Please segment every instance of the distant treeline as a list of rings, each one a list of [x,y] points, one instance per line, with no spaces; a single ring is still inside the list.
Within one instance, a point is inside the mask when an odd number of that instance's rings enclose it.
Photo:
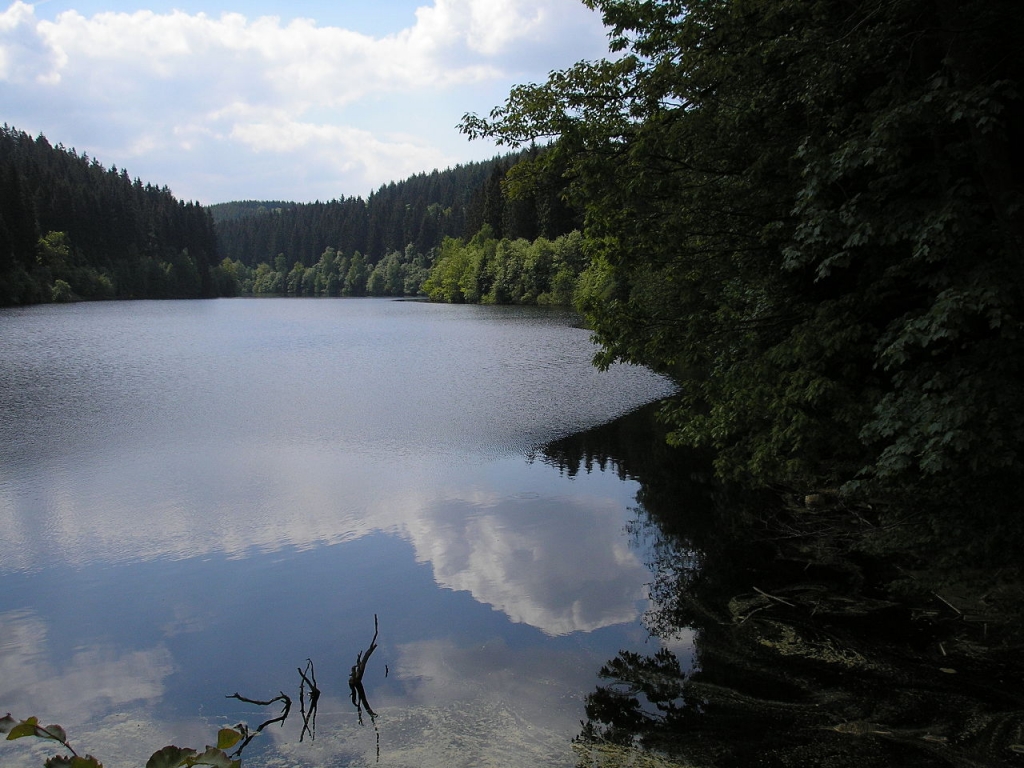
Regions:
[[[214,226],[209,211],[198,204],[176,200],[168,188],[145,184],[115,167],[105,168],[98,160],[59,145],[52,146],[43,135],[34,138],[5,124],[0,131],[0,304],[18,304],[77,298],[190,298],[214,296],[219,293]]]
[[[563,182],[555,177],[518,199],[505,193],[503,185],[508,170],[523,160],[534,158],[540,150],[533,148],[516,154],[419,175],[383,186],[366,199],[355,197],[303,204],[274,201],[246,201],[212,205],[220,257],[254,268],[263,262],[273,267],[280,256],[284,258],[284,271],[289,272],[297,264],[311,268],[329,246],[352,256],[357,253],[372,266],[392,252],[405,253],[411,245],[413,252],[428,257],[446,238],[469,239],[488,224],[492,237],[533,241],[539,237],[553,239],[579,227],[579,218],[562,200]]]
[[[427,296],[436,301],[503,303],[569,303],[573,286],[569,285],[583,270],[579,233],[579,216],[562,201],[563,181],[554,173],[536,182],[526,195],[510,195],[505,180],[510,169],[539,156],[536,147],[515,154],[416,176],[381,187],[366,200],[357,197],[305,204],[276,201],[242,201],[211,206],[222,260],[218,271],[231,290],[244,295],[331,296]]]
[[[390,183],[368,196],[305,204],[282,201],[240,201],[206,207],[176,200],[169,189],[131,179],[126,169],[105,168],[99,160],[5,126],[0,133],[0,305],[106,298],[191,298],[243,295],[339,296],[428,296],[445,302],[568,302],[567,274],[581,271],[579,238],[564,239],[580,226],[580,217],[561,200],[565,184],[556,171],[519,197],[508,194],[506,177],[510,169],[539,156],[538,148]],[[436,265],[442,269],[429,283]]]
[[[421,254],[412,243],[403,250],[393,250],[373,264],[358,251],[350,255],[329,245],[312,265],[306,266],[297,261],[289,268],[283,255],[277,256],[272,263],[262,262],[253,267],[225,258],[218,268],[219,273],[240,295],[316,297],[359,296],[425,296],[435,301],[453,303],[571,305],[581,275],[586,267],[582,236],[578,230],[553,239],[541,237],[532,240],[495,237],[491,225],[485,225],[470,241],[447,236],[439,248]]]

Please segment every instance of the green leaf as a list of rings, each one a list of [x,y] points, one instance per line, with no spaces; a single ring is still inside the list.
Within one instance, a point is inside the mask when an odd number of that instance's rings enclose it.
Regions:
[[[244,737],[239,731],[232,728],[221,728],[218,733],[218,740],[217,745],[218,749],[224,750],[229,749],[237,744]]]
[[[204,753],[195,757],[187,759],[187,765],[191,766],[198,765],[204,765],[213,766],[216,768],[240,768],[241,764],[241,760],[231,760],[222,750],[208,746]]]
[[[42,736],[38,728],[38,719],[33,716],[22,721],[10,729],[7,740],[13,740],[26,737],[37,736]]]
[[[44,764],[46,768],[102,768],[102,764],[97,761],[94,757],[88,755],[84,757],[77,756],[55,756],[46,760]]]
[[[37,734],[41,737],[56,740],[66,744],[67,740],[67,734],[63,727],[57,724],[46,725],[44,728],[37,728]]]
[[[146,768],[180,768],[180,766],[186,765],[186,761],[196,754],[196,750],[189,748],[183,748],[172,745],[169,745],[154,753],[147,762]]]

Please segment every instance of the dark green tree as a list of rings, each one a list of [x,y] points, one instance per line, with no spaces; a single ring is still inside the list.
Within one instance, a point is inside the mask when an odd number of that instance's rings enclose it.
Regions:
[[[159,188],[131,179],[125,169],[105,168],[98,161],[51,143],[43,135],[33,138],[5,125],[0,131],[0,303],[23,303],[51,300],[57,279],[62,281],[58,294],[63,298],[196,298],[217,295],[218,285],[212,267],[217,261],[213,222],[208,211],[195,203],[176,200],[167,188]],[[63,244],[55,248],[57,233]]]
[[[1013,0],[874,0],[724,0],[656,2],[586,0],[604,15],[616,57],[552,73],[545,84],[518,86],[487,119],[467,114],[462,127],[469,136],[490,136],[515,148],[541,138],[557,140],[534,164],[565,169],[573,202],[585,212],[585,235],[595,256],[579,298],[602,347],[599,364],[622,360],[673,374],[682,382],[681,395],[667,412],[676,442],[716,447],[720,472],[768,483],[848,483],[847,489],[909,490],[921,497],[997,501],[1020,482],[1024,433],[1024,335],[1021,329],[1024,155],[1014,138],[1024,135],[1023,60],[1015,51],[1024,33],[1024,15]],[[529,183],[528,167],[512,180]]]

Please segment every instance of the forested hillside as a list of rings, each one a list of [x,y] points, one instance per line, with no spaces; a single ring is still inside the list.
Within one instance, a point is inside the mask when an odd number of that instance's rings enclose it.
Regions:
[[[564,181],[552,171],[521,196],[510,196],[504,187],[508,170],[540,154],[536,147],[512,155],[419,175],[383,186],[364,200],[358,197],[302,204],[273,201],[241,201],[212,206],[223,275],[230,275],[240,294],[310,296],[419,295],[442,250],[447,254],[447,290],[431,290],[432,298],[451,301],[495,300],[532,303],[540,296],[554,300],[550,280],[560,268],[543,259],[527,264],[514,256],[504,269],[533,268],[533,275],[507,276],[507,281],[532,282],[537,288],[491,292],[498,266],[476,260],[476,271],[488,273],[456,279],[477,281],[484,289],[451,290],[453,253],[474,243],[494,242],[486,252],[499,258],[513,251],[497,243],[518,243],[516,254],[526,245],[557,241],[578,227],[581,219],[563,200]],[[570,299],[563,282],[557,301],[566,304]],[[579,273],[578,256],[570,258]]]
[[[552,260],[547,243],[559,242],[556,252],[568,254],[560,239],[579,226],[580,217],[563,202],[564,183],[555,172],[540,180],[523,196],[508,195],[504,183],[509,169],[540,154],[535,147],[489,161],[421,174],[383,186],[365,200],[357,197],[305,204],[282,201],[240,201],[205,207],[176,200],[169,190],[131,179],[126,169],[105,168],[99,160],[5,126],[0,137],[0,304],[114,298],[192,298],[246,294],[307,296],[420,295],[443,246],[447,255],[444,281],[436,280],[431,297],[451,301],[569,302],[571,295],[564,269],[571,262],[574,278],[582,269],[579,240],[571,241],[572,254]],[[452,291],[454,253],[486,244],[487,259],[475,258],[473,272],[453,279],[475,282],[476,288]],[[542,257],[522,260],[523,246],[533,244]],[[509,253],[512,261],[499,269],[492,259]],[[550,282],[560,272],[558,287]]]
[[[52,146],[43,135],[34,138],[5,124],[0,131],[0,304],[15,304],[57,300],[115,298],[199,298],[219,294],[213,221],[207,210],[195,203],[176,200],[169,190],[131,179],[127,171],[104,167],[98,160],[59,145]]]

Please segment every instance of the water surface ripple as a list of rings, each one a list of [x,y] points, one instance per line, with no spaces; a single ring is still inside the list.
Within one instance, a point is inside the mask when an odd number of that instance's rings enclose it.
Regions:
[[[572,313],[557,310],[456,306],[385,300],[278,300],[77,304],[0,310],[0,695],[0,710],[62,723],[109,768],[139,763],[165,743],[207,744],[218,725],[258,721],[261,713],[225,703],[224,695],[241,689],[260,699],[297,688],[296,667],[312,657],[321,676],[321,732],[315,742],[300,741],[294,723],[252,744],[246,765],[361,765],[374,761],[377,744],[392,765],[573,765],[570,746],[595,669],[627,643],[646,637],[639,623],[646,602],[644,556],[625,533],[637,488],[609,467],[569,476],[530,456],[539,446],[620,416],[671,391],[669,382],[643,369],[621,365],[600,373],[589,364],[595,349]],[[356,651],[367,646],[374,613],[381,616],[381,645],[366,684],[378,716],[376,735],[355,719],[345,682]],[[19,744],[0,747],[3,766],[35,765]]]

